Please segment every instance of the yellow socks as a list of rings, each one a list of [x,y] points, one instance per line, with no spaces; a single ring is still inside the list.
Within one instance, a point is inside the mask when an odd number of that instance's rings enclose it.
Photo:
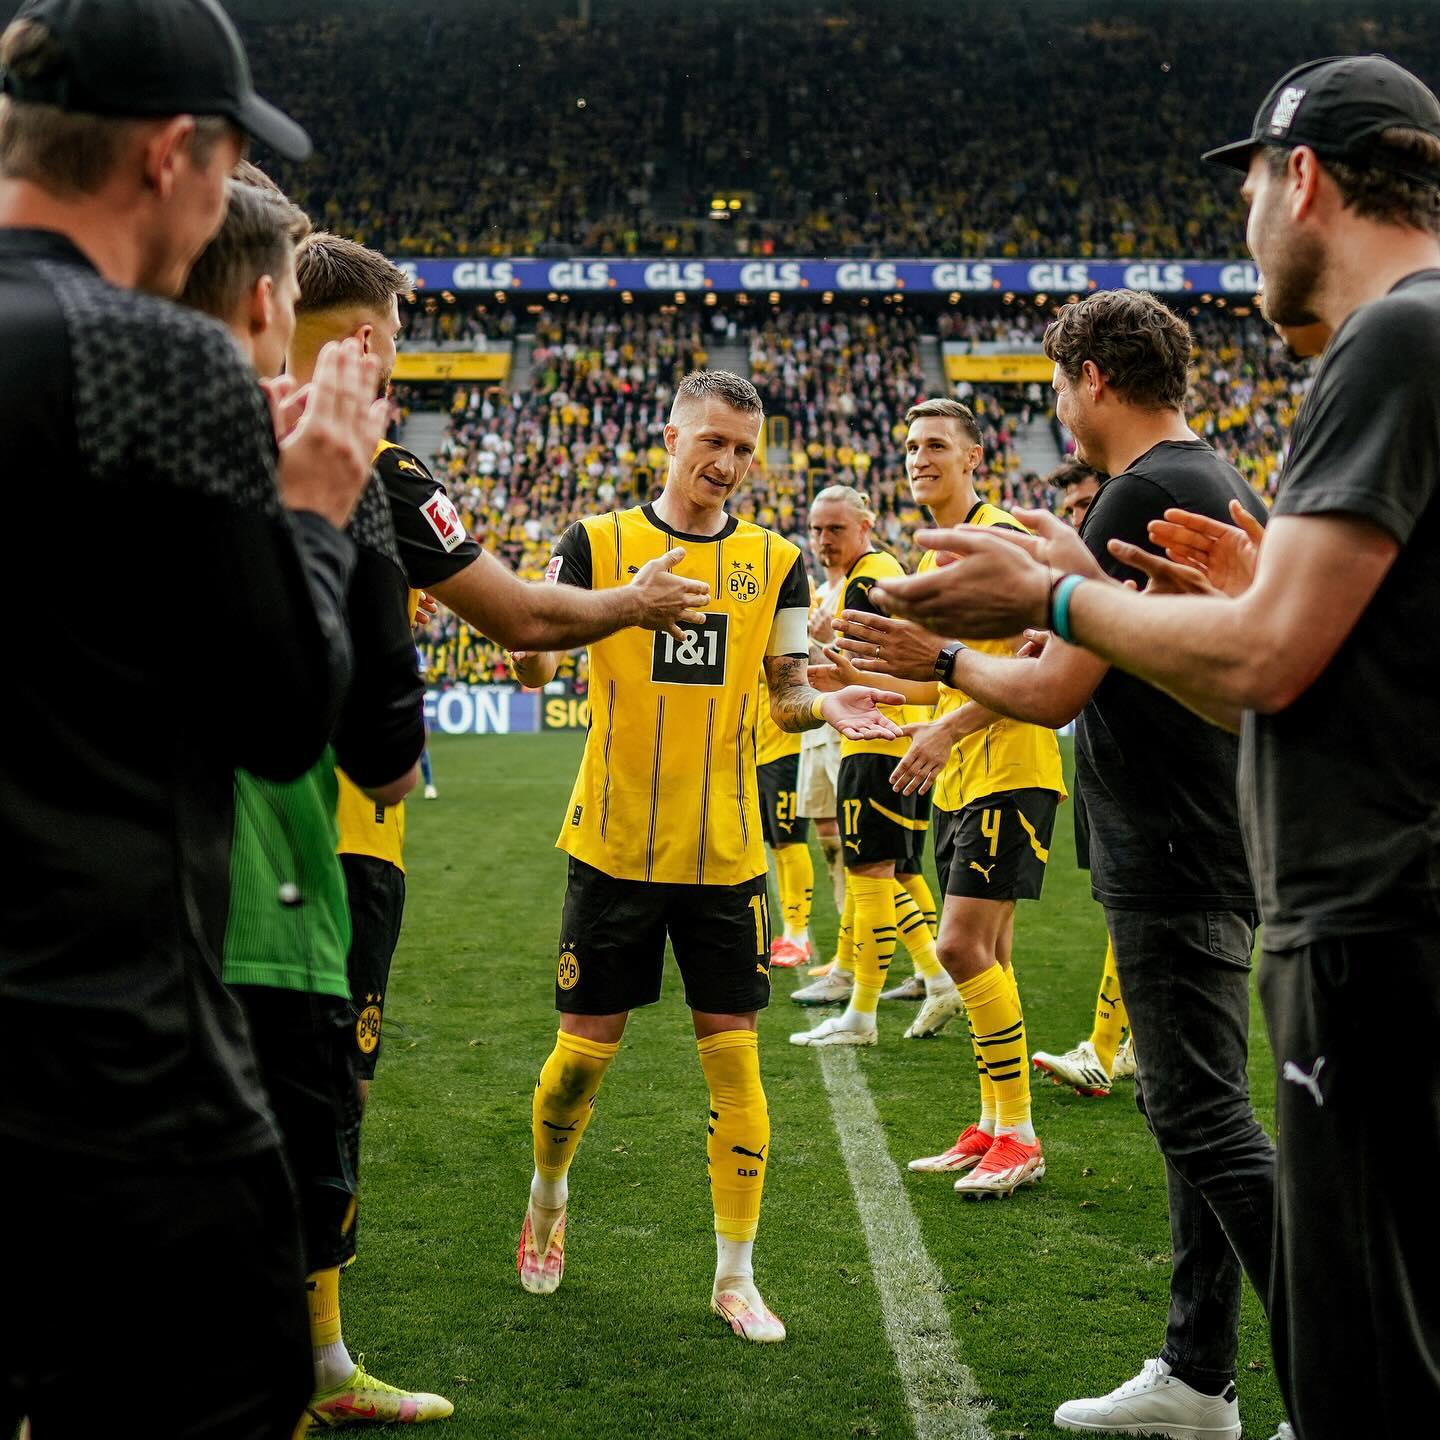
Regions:
[[[897,883],[903,888],[919,909],[933,937],[938,934],[936,902],[923,875],[919,873],[910,873],[897,876]]]
[[[959,991],[965,1003],[980,1061],[993,1087],[995,1096],[997,1130],[1019,1132],[1022,1139],[1032,1141],[1029,1083],[1029,1060],[1024,1024],[1014,977],[998,964],[988,967],[981,974],[959,983]]]
[[[339,1266],[310,1273],[306,1279],[306,1286],[316,1393],[322,1393],[346,1382],[354,1372],[354,1363],[343,1343],[339,1295]]]
[[[797,943],[807,943],[812,904],[814,876],[813,863],[807,844],[797,843],[778,848],[773,851],[776,867],[777,882],[783,915],[785,937]]]
[[[853,943],[855,984],[849,1004],[849,1013],[874,1016],[895,948],[897,934],[894,880],[889,877],[868,877],[849,872],[847,876],[847,897],[854,897]]]
[[[843,901],[840,910],[840,921],[837,937],[836,960],[836,970],[853,974],[854,963],[855,913],[854,895],[847,883]]]
[[[561,1192],[537,1195],[532,1185],[532,1197],[545,1206],[564,1205],[564,1178],[592,1114],[595,1098],[608,1065],[618,1051],[620,1042],[607,1043],[586,1039],[561,1031],[557,1033],[556,1045],[543,1067],[532,1100],[532,1125],[536,1174],[541,1190],[558,1186]]]
[[[1125,1028],[1128,1023],[1128,1015],[1122,999],[1113,945],[1108,939],[1102,975],[1096,1002],[1093,1027],[1090,1039],[1098,1060],[1108,1073],[1113,1071],[1115,1057]]]
[[[768,1107],[760,1076],[757,1034],[751,1030],[728,1030],[697,1040],[697,1049],[710,1092],[707,1152],[716,1232],[724,1241],[749,1242],[755,1238],[761,1206],[770,1137]]]
[[[933,932],[926,920],[923,906],[917,899],[915,891],[909,882],[916,881],[930,905],[930,914],[933,919],[933,903],[922,876],[903,876],[894,881],[894,900],[897,926],[900,940],[909,952],[917,973],[928,981],[937,979],[945,974],[936,954]]]

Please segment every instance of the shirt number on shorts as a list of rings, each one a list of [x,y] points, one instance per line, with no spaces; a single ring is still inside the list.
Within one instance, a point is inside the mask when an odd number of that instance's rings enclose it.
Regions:
[[[980,827],[982,835],[990,841],[989,854],[993,857],[997,855],[1000,836],[1002,811],[996,808],[982,810]]]
[[[752,910],[756,929],[757,955],[764,956],[768,953],[767,939],[769,931],[768,896],[761,894],[750,896],[749,905]]]

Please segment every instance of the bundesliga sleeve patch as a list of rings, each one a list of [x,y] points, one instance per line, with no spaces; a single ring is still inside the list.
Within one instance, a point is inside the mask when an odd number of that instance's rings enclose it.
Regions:
[[[551,584],[558,583],[563,563],[563,555],[554,555],[548,562],[545,573],[545,582]]]
[[[419,506],[422,514],[446,551],[453,551],[465,540],[465,531],[455,506],[443,490],[437,490]]]

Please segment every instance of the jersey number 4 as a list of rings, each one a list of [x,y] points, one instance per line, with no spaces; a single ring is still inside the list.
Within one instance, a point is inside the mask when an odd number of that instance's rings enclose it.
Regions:
[[[725,681],[729,615],[723,612],[707,614],[703,624],[682,626],[682,638],[678,640],[668,632],[658,631],[654,633],[651,682],[723,687]]]

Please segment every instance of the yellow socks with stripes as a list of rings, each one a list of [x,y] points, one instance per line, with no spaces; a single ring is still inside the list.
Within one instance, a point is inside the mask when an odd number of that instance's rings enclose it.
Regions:
[[[909,952],[917,973],[925,980],[927,994],[948,991],[954,983],[942,967],[936,955],[933,930],[925,917],[925,905],[928,901],[930,917],[934,916],[933,900],[923,878],[916,874],[896,878],[894,885],[894,901],[899,938]],[[924,899],[917,897],[917,889]]]
[[[835,972],[847,975],[853,974],[854,963],[855,913],[855,899],[847,880],[844,897],[840,909],[840,921],[838,930],[835,963]]]
[[[567,1171],[589,1122],[604,1073],[620,1047],[618,1042],[601,1042],[559,1031],[554,1049],[544,1064],[532,1099],[532,1133],[535,1163],[530,1206],[537,1247],[542,1255],[548,1247],[550,1234],[568,1200]]]
[[[813,862],[807,844],[796,843],[773,850],[786,939],[803,946],[808,944],[808,927],[810,922],[814,877]]]
[[[923,875],[918,873],[910,873],[897,876],[897,882],[916,905],[920,912],[933,937],[938,934],[937,911],[934,897]]]
[[[757,1033],[747,1030],[728,1030],[699,1039],[696,1046],[709,1089],[709,1115],[707,1153],[716,1233],[723,1240],[747,1247],[755,1238],[761,1207],[770,1136],[768,1107],[760,1076]]]
[[[1022,1140],[1032,1144],[1035,1138],[1031,1121],[1028,1048],[1015,980],[1005,968],[996,964],[958,985],[964,999],[980,1062],[995,1092],[997,1134],[1014,1133]]]
[[[339,1266],[310,1273],[305,1280],[309,1315],[316,1394],[331,1389],[348,1380],[356,1367],[343,1342],[339,1298]]]
[[[846,1014],[847,1018],[864,1016],[872,1026],[879,996],[894,953],[897,934],[894,880],[889,877],[862,876],[853,872],[847,873],[847,894],[854,900],[853,943],[855,983]]]
[[[1096,1002],[1093,1027],[1090,1039],[1098,1060],[1108,1074],[1113,1072],[1114,1062],[1128,1018],[1121,994],[1113,944],[1108,938],[1102,976]]]

